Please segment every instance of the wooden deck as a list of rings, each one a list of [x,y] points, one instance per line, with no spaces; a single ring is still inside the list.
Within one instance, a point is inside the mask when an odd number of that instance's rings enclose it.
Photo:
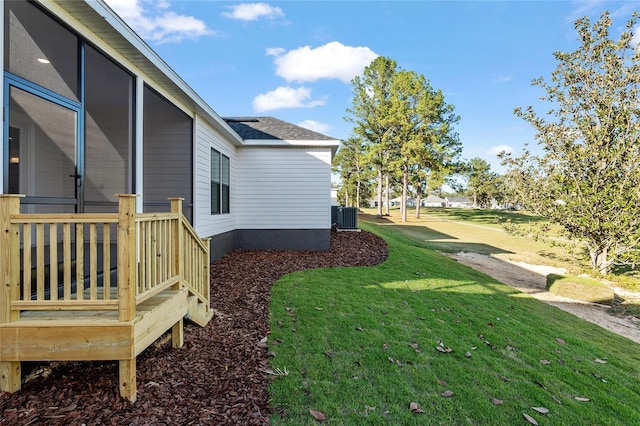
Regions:
[[[27,311],[16,321],[0,325],[0,358],[4,361],[34,361],[97,360],[129,360],[138,355],[165,332],[176,324],[188,313],[187,289],[165,291],[145,301],[137,306],[135,317],[129,321],[120,321],[117,311]]]
[[[209,241],[200,239],[182,214],[180,199],[171,199],[171,212],[164,214],[136,214],[134,195],[121,195],[118,214],[48,214],[19,214],[19,196],[0,195],[0,280],[0,391],[15,392],[21,388],[21,361],[119,360],[120,394],[134,402],[136,398],[136,356],[167,331],[171,330],[173,348],[183,345],[183,319],[187,318],[200,325],[205,326],[212,316],[209,304]]]

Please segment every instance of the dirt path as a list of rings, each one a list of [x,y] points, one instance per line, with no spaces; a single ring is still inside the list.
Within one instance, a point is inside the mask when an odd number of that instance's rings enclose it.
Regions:
[[[607,306],[573,300],[557,296],[546,290],[546,276],[550,273],[566,273],[563,269],[537,265],[532,265],[521,262],[511,262],[491,256],[474,253],[463,253],[447,254],[447,255],[466,265],[534,297],[600,326],[610,331],[625,337],[640,344],[640,324],[636,318],[620,318],[607,313]]]

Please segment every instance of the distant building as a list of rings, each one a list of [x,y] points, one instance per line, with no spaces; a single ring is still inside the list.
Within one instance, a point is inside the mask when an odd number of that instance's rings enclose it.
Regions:
[[[449,207],[460,208],[472,208],[474,204],[472,200],[467,197],[448,197],[449,205]]]
[[[421,205],[425,207],[446,207],[448,204],[448,199],[446,198],[441,198],[435,195],[430,195],[425,198],[426,199],[421,200]]]

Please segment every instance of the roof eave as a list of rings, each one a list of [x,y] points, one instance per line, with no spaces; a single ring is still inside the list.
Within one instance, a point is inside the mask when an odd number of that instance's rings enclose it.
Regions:
[[[82,9],[86,13],[92,11],[97,15],[93,17],[98,23],[100,19],[107,23],[113,32],[101,32],[100,37],[108,43],[125,57],[129,58],[131,54],[130,49],[134,49],[141,56],[133,59],[136,65],[144,72],[151,76],[168,92],[194,109],[194,113],[200,115],[217,130],[230,138],[235,145],[242,145],[242,139],[176,72],[102,0],[88,0],[81,2],[74,0],[53,0],[73,17],[78,9]],[[91,21],[86,23],[91,28]],[[41,2],[46,8],[46,2]],[[123,43],[128,47],[123,48]]]

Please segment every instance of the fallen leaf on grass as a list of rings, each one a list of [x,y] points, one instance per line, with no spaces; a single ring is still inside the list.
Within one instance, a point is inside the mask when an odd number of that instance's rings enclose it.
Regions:
[[[359,331],[363,331],[363,328],[361,327],[356,327],[356,330]]]
[[[566,343],[563,339],[559,338],[556,338],[557,343],[562,344],[560,345],[564,345]]]
[[[534,383],[540,387],[545,390],[548,390],[544,384],[538,381],[534,381]]]
[[[549,360],[543,359],[539,361],[541,362],[540,363],[544,365],[548,365],[552,363]]]
[[[450,397],[454,395],[454,392],[449,390],[446,391],[441,394],[442,397]]]
[[[411,412],[416,413],[424,413],[424,409],[423,411],[416,402],[411,402],[409,407]]]
[[[472,357],[472,353],[468,351],[465,353],[465,357],[470,358]]]
[[[266,374],[277,376],[287,376],[290,374],[285,366],[284,370],[279,369],[281,368],[269,369],[258,369],[258,371],[260,371]]]
[[[310,414],[318,421],[322,421],[326,420],[326,415],[321,412],[314,410],[309,410]]]
[[[436,346],[436,350],[443,353],[448,353],[452,352],[452,349],[448,347],[438,346]]]
[[[437,379],[437,382],[442,386],[446,386],[447,384],[447,382],[445,380]]]
[[[547,408],[543,407],[533,407],[531,408],[539,413],[544,414],[546,414],[550,411]]]
[[[594,361],[598,363],[605,364],[608,362],[605,360],[601,360],[603,359],[596,358]]]
[[[492,398],[491,402],[495,405],[499,405],[503,404],[504,401],[496,398]]]
[[[585,397],[580,397],[576,396],[575,399],[576,400],[582,402],[586,402],[590,401],[590,399]]]
[[[525,413],[523,413],[523,415],[528,422],[533,425],[537,426],[538,424],[538,422],[532,417]]]
[[[383,350],[385,350],[389,348],[389,344],[388,343],[384,343],[382,347]]]

